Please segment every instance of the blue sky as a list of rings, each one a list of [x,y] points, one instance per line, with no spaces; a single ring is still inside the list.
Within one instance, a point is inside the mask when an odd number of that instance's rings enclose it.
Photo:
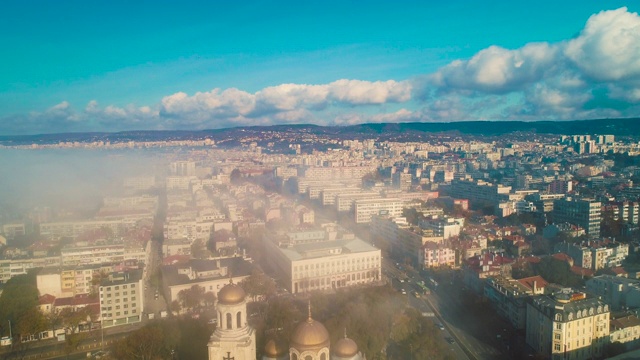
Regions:
[[[180,1],[22,1],[0,2],[0,135],[88,131],[115,131],[137,129],[198,129],[286,123],[341,125],[368,122],[490,120],[561,120],[640,116],[640,18],[637,13],[639,6],[618,1],[424,1]]]

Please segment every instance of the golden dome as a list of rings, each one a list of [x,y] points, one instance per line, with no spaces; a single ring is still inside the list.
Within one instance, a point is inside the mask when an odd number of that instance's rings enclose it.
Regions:
[[[246,296],[245,292],[242,287],[231,282],[226,285],[219,291],[218,296],[218,302],[225,305],[233,305],[238,304],[244,301]]]
[[[294,331],[291,340],[291,347],[295,348],[300,351],[310,348],[323,347],[329,346],[329,334],[326,328],[321,323],[310,318],[306,321],[304,321],[299,324]]]
[[[271,339],[266,344],[264,350],[264,355],[268,357],[275,358],[276,358],[285,354],[288,350],[285,345],[281,340]]]
[[[358,347],[356,343],[351,339],[346,337],[337,341],[333,347],[333,351],[336,356],[347,358],[355,356],[358,352]]]

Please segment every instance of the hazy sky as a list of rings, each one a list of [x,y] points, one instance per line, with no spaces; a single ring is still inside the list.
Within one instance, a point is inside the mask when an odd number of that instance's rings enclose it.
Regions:
[[[115,131],[133,129],[196,129],[283,123],[347,124],[366,122],[488,120],[557,120],[640,116],[640,20],[637,2],[591,0],[567,1],[330,1],[51,1],[7,0],[0,3],[0,135],[84,131]]]

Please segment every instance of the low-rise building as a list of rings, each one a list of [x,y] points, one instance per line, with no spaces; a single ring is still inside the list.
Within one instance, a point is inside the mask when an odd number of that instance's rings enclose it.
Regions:
[[[163,278],[163,292],[166,302],[170,303],[178,299],[178,294],[183,290],[187,290],[195,286],[199,286],[207,292],[217,293],[231,278],[234,282],[239,283],[250,275],[254,267],[248,261],[238,257],[213,260],[199,259],[191,259],[187,262],[168,265],[164,265],[161,269]]]
[[[364,284],[378,283],[381,278],[381,250],[356,237],[351,233],[328,226],[325,230],[315,231],[308,229],[304,231],[291,231],[285,234],[266,233],[264,240],[266,253],[265,257],[269,262],[269,266],[276,271],[278,277],[291,293],[302,293],[317,290],[327,290]]]
[[[624,344],[627,350],[637,349],[640,344],[640,320],[634,315],[629,315],[620,318],[612,319],[610,322],[610,332],[609,339],[610,343],[618,342]]]

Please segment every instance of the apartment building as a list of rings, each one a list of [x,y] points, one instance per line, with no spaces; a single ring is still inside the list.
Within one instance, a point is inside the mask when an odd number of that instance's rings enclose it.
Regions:
[[[338,212],[346,212],[353,211],[355,202],[359,200],[372,200],[381,199],[382,197],[379,192],[358,190],[359,191],[346,191],[343,193],[336,195],[334,202],[334,204]]]
[[[107,327],[141,322],[144,309],[144,290],[141,270],[133,270],[127,272],[117,273],[113,273],[106,279],[101,282],[99,288],[99,295],[102,326]]]
[[[561,223],[565,222],[579,226],[585,229],[586,233],[591,237],[600,237],[601,209],[601,203],[592,199],[563,198],[554,201],[553,216],[554,223]]]
[[[575,360],[596,358],[603,356],[604,346],[609,342],[609,329],[610,312],[609,305],[597,298],[589,297],[584,293],[578,292],[571,289],[564,289],[552,295],[542,295],[532,297],[527,304],[526,343],[539,353],[552,359],[568,359]]]
[[[14,259],[0,260],[0,284],[5,283],[13,277],[26,274],[31,269],[52,266],[60,266],[60,256],[55,256],[53,257],[30,258],[26,259]]]
[[[471,202],[487,202],[493,204],[497,204],[503,200],[508,200],[511,187],[509,186],[491,184],[481,180],[474,181],[470,180],[453,180],[448,188],[448,195],[455,198],[467,199]]]
[[[378,215],[382,214],[391,216],[392,217],[402,216],[403,202],[395,198],[381,198],[379,199],[356,200],[354,204],[354,218],[356,223],[361,224],[370,222],[373,215]]]
[[[591,269],[593,268],[592,253],[591,248],[582,244],[578,243],[571,243],[563,242],[561,243],[557,243],[554,247],[554,252],[561,252],[566,254],[570,256],[574,261],[574,265],[584,268]]]
[[[610,305],[613,310],[620,310],[626,307],[633,308],[640,307],[640,280],[608,275],[605,274],[594,277],[586,281],[586,288],[588,292],[597,296]]]
[[[40,234],[45,237],[69,238],[74,239],[80,235],[87,232],[105,229],[109,229],[114,236],[120,236],[124,235],[126,231],[135,227],[138,219],[121,219],[119,220],[92,220],[69,222],[58,222],[40,223]]]
[[[62,266],[74,266],[94,264],[119,263],[123,262],[125,259],[125,246],[122,244],[115,244],[111,245],[88,246],[82,247],[69,247],[61,249],[61,262]]]
[[[534,294],[534,291],[518,281],[507,277],[499,276],[494,276],[486,279],[484,290],[484,296],[494,309],[498,315],[507,320],[518,330],[524,330],[526,326],[526,301],[528,297]]]
[[[456,265],[456,251],[448,246],[432,242],[427,242],[422,247],[419,260],[424,268],[435,268],[444,266],[453,267]]]
[[[464,218],[443,217],[439,216],[435,216],[430,219],[426,219],[420,222],[420,226],[424,229],[433,231],[433,235],[439,237],[443,237],[445,240],[454,237],[459,236],[462,229],[463,229],[465,220]]]

